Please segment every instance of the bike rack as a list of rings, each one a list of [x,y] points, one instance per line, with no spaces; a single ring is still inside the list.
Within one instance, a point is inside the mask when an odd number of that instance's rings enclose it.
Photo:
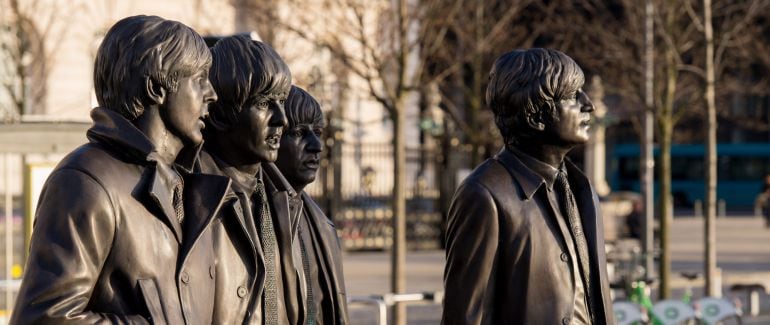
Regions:
[[[403,303],[407,304],[414,303],[433,303],[437,304],[442,302],[444,295],[443,291],[437,291],[435,292],[411,293],[405,293],[399,294],[393,293],[389,293],[382,295],[352,296],[348,298],[348,304],[360,304],[374,306],[377,311],[377,325],[387,325],[387,308],[398,303]]]

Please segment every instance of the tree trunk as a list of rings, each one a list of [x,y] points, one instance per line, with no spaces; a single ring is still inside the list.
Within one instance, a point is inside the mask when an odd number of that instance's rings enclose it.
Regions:
[[[405,134],[406,101],[408,92],[404,89],[409,78],[408,63],[408,56],[410,52],[409,43],[409,29],[408,8],[406,0],[399,0],[397,4],[398,35],[399,48],[398,52],[398,80],[395,86],[395,97],[393,102],[395,106],[391,111],[393,122],[394,179],[393,200],[393,237],[392,264],[392,292],[396,294],[404,293],[406,289],[405,267],[406,253],[406,224],[405,171],[405,147],[406,143]],[[406,325],[406,306],[401,303],[395,303],[393,310],[393,325]]]
[[[643,152],[640,156],[641,175],[640,175],[644,200],[644,226],[645,230],[644,234],[645,274],[647,278],[654,278],[654,173],[655,162],[653,148],[654,144],[654,31],[654,18],[653,20],[654,9],[653,0],[647,0],[645,8],[645,94],[644,129],[642,138],[643,148]]]
[[[676,85],[678,76],[677,65],[672,48],[666,51],[666,84],[664,102],[659,116],[660,134],[660,182],[659,206],[661,210],[660,214],[661,218],[660,223],[660,244],[661,248],[660,269],[660,299],[666,299],[671,296],[670,279],[671,264],[670,237],[669,231],[673,218],[673,212],[671,188],[671,150],[673,127],[674,123],[673,118],[674,98],[676,91]]]
[[[395,111],[394,122],[394,135],[393,140],[394,162],[394,184],[392,205],[393,213],[392,223],[393,231],[392,268],[391,291],[396,294],[405,292],[406,286],[405,272],[406,240],[405,173],[405,137],[404,133],[405,113],[402,111],[403,107],[404,96],[403,95]],[[402,304],[395,304],[393,312],[393,324],[400,325],[406,324],[406,306]]]
[[[705,97],[707,105],[707,145],[706,149],[705,202],[705,225],[704,229],[705,259],[705,291],[708,296],[720,297],[721,289],[717,287],[716,272],[716,231],[715,227],[716,217],[716,204],[717,172],[716,168],[717,158],[716,152],[717,136],[716,132],[717,126],[716,116],[715,97],[714,47],[711,4],[711,0],[704,0],[704,30],[706,41],[706,86]]]

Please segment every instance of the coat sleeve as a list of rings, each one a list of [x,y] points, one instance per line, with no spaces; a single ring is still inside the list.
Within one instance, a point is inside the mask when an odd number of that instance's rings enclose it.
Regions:
[[[496,280],[492,275],[497,264],[500,230],[498,218],[498,207],[488,189],[476,182],[469,182],[462,185],[456,192],[449,212],[445,239],[447,259],[444,274],[445,293],[443,311],[442,324],[492,324]]]
[[[49,324],[116,323],[137,324],[148,323],[147,319],[138,315],[121,315],[97,313],[87,310],[93,290],[112,245],[116,228],[116,217],[110,197],[99,183],[87,174],[73,169],[58,169],[51,175],[40,196],[27,264],[11,321],[12,324]]]

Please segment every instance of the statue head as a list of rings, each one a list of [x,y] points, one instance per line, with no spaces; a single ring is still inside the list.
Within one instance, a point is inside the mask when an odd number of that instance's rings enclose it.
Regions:
[[[519,146],[523,144],[544,144],[571,147],[588,141],[588,129],[593,105],[582,89],[585,79],[582,71],[575,61],[563,53],[556,50],[536,48],[525,50],[515,50],[502,55],[495,62],[489,74],[489,82],[486,93],[486,100],[495,117],[495,122],[501,133],[507,146]]]
[[[192,29],[180,22],[164,19],[160,17],[139,15],[125,18],[113,25],[106,34],[96,54],[94,69],[94,84],[96,97],[100,106],[117,112],[132,121],[142,114],[145,107],[155,103],[148,95],[148,86],[161,87],[169,93],[177,90],[179,78],[191,76],[201,71],[207,71],[211,65],[211,55],[202,37]]]
[[[320,154],[323,149],[322,133],[325,126],[324,116],[319,104],[309,93],[298,87],[292,86],[285,104],[285,109],[288,120],[288,126],[281,138],[281,143],[276,164],[283,174],[296,190],[301,190],[315,180],[317,171],[320,165]]]
[[[110,28],[98,50],[95,61],[94,76],[95,93],[100,106],[118,113],[130,121],[134,121],[144,114],[146,108],[157,105],[165,127],[185,143],[199,144],[202,139],[201,130],[203,123],[200,119],[207,114],[207,104],[217,98],[207,78],[211,60],[211,55],[201,36],[184,24],[154,16],[140,16],[125,17]]]
[[[269,46],[261,42],[253,40],[243,34],[220,39],[212,48],[213,62],[209,77],[219,99],[212,104],[208,123],[207,136],[217,137],[220,144],[226,147],[222,149],[238,155],[241,163],[273,162],[277,157],[281,134],[287,123],[284,106],[291,84],[291,74],[288,67],[277,53]]]

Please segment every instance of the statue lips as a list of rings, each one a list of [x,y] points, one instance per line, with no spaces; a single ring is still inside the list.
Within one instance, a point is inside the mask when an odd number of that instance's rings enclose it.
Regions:
[[[270,149],[271,150],[278,150],[280,147],[281,131],[279,130],[278,132],[272,133],[267,136],[265,140],[266,143]]]
[[[207,103],[202,106],[201,113],[201,115],[198,120],[199,127],[201,130],[205,129],[205,124],[206,126],[205,119],[206,121],[209,117],[209,104]]]
[[[590,114],[586,113],[584,113],[584,115],[582,119],[581,118],[580,126],[585,129],[589,129],[591,125],[591,119]]]
[[[319,168],[320,164],[320,161],[317,155],[313,155],[313,156],[308,158],[303,161],[302,166],[306,168],[304,169],[315,171]]]

